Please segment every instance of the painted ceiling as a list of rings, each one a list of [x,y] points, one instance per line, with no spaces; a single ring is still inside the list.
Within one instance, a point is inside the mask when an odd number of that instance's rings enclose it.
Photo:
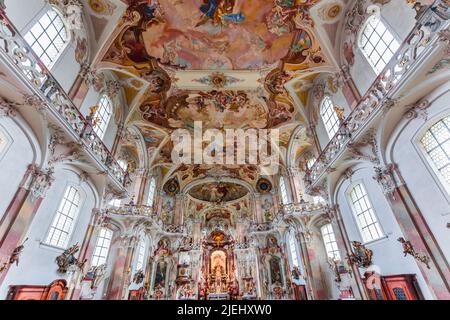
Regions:
[[[313,81],[320,71],[330,67],[332,63],[325,53],[316,33],[316,23],[310,13],[314,8],[321,20],[336,20],[343,10],[344,0],[115,0],[88,0],[88,5],[96,23],[109,17],[118,16],[118,22],[104,48],[97,53],[96,63],[97,69],[112,71],[122,85],[129,112],[126,116],[125,125],[127,129],[123,139],[123,154],[134,155],[135,160],[152,169],[159,168],[165,182],[176,179],[182,189],[193,181],[214,177],[231,177],[254,187],[262,173],[258,166],[242,166],[174,165],[170,159],[173,145],[169,135],[177,128],[192,130],[195,121],[201,121],[204,129],[214,128],[220,130],[242,128],[270,129],[275,128],[280,129],[280,140],[275,142],[283,154],[281,160],[285,161],[292,136],[298,126],[305,126],[303,106],[307,104]],[[213,194],[213,186],[205,184],[192,189],[190,195],[195,199],[215,202],[221,193]],[[238,184],[224,187],[227,191],[222,201],[235,200],[249,192]],[[296,156],[313,143],[302,130],[301,141],[297,142]],[[98,35],[99,40],[106,35]],[[112,22],[105,20],[104,25]],[[142,141],[141,146],[135,141]]]

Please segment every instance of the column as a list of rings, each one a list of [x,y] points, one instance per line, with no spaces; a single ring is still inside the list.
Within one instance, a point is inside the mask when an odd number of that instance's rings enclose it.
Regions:
[[[7,261],[16,248],[23,244],[32,221],[41,204],[43,199],[54,180],[52,169],[42,170],[33,164],[29,166],[17,191],[0,222],[0,262]],[[0,285],[6,276],[9,266],[0,276]]]
[[[342,216],[338,204],[327,208],[327,213],[332,225],[336,240],[341,253],[343,248],[345,255],[340,258],[343,260],[352,253],[351,239],[350,241],[347,231],[343,222]],[[359,269],[356,265],[351,265],[353,275],[352,280],[352,285],[353,293],[356,299],[368,300],[364,282],[361,277]]]
[[[410,241],[416,251],[426,255],[430,258],[430,269],[428,269],[424,263],[416,262],[433,295],[438,299],[446,300],[450,299],[450,267],[432,232],[405,183],[400,172],[395,164],[390,164],[383,168],[377,167],[375,170],[376,174],[374,178],[381,186],[402,232],[406,240]]]
[[[135,247],[137,243],[137,238],[133,235],[124,235],[120,236],[116,239],[117,251],[114,264],[113,269],[111,273],[111,279],[107,296],[107,300],[125,300],[128,298],[126,295],[128,291],[127,287],[130,281],[131,273],[131,265],[134,254]]]
[[[90,265],[95,248],[97,235],[103,222],[105,217],[100,209],[94,208],[92,212],[91,220],[87,228],[83,242],[80,248],[79,261],[87,260],[87,263],[85,265],[85,269],[81,272],[77,282],[76,282],[74,287],[69,289],[66,300],[79,300],[81,296],[82,283],[81,279],[88,270]]]

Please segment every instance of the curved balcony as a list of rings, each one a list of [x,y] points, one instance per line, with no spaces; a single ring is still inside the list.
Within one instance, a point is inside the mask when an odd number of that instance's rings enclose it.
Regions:
[[[361,137],[374,122],[377,117],[393,106],[405,84],[433,51],[442,31],[448,28],[450,16],[448,2],[437,0],[418,19],[416,25],[401,46],[393,58],[377,78],[352,112],[342,124],[339,130],[324,149],[310,170],[306,171],[305,182],[308,192],[312,191],[326,175],[328,171],[344,154],[349,144]]]
[[[20,77],[23,82],[32,93],[28,102],[32,104],[38,104],[46,109],[55,119],[71,136],[73,140],[80,141],[88,155],[98,163],[102,170],[106,172],[118,186],[123,187],[127,185],[129,179],[127,174],[119,165],[101,139],[96,134],[91,125],[79,111],[65,91],[44,64],[34,52],[6,15],[4,11],[0,8],[0,57],[11,70]]]

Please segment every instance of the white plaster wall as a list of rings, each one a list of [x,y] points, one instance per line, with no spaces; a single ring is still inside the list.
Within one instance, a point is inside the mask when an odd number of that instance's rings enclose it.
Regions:
[[[86,182],[81,182],[77,173],[67,169],[57,169],[55,172],[55,181],[44,199],[31,224],[27,236],[29,239],[20,258],[19,266],[12,266],[9,271],[0,289],[0,298],[5,299],[10,285],[47,285],[57,279],[68,279],[68,275],[62,275],[57,273],[58,268],[55,261],[56,257],[63,253],[63,249],[51,247],[44,244],[47,234],[66,188],[70,183],[79,187],[82,203],[75,222],[71,238],[69,242],[69,247],[77,243],[82,244],[92,211],[95,206],[97,200],[95,194]]]
[[[433,298],[423,278],[414,258],[410,256],[404,257],[402,246],[396,239],[403,236],[387,200],[384,195],[381,188],[373,178],[374,172],[372,168],[360,166],[354,169],[355,172],[351,180],[344,181],[337,189],[337,202],[340,206],[344,224],[345,224],[350,241],[359,241],[363,243],[362,237],[360,233],[348,199],[346,195],[352,185],[357,183],[362,182],[367,192],[385,237],[375,241],[367,243],[366,247],[373,250],[373,264],[379,266],[382,274],[383,275],[416,274],[418,282],[425,299],[433,299]]]
[[[30,142],[25,134],[17,124],[10,118],[2,117],[4,118],[0,118],[0,129],[2,135],[6,135],[8,146],[0,155],[0,182],[0,192],[1,196],[0,207],[0,219],[2,218],[9,205],[13,199],[15,194],[18,189],[20,184],[29,165],[34,162],[34,151]]]
[[[450,220],[450,189],[434,168],[424,150],[421,146],[420,141],[426,131],[435,123],[444,117],[450,115],[450,85],[448,84],[438,89],[426,98],[433,102],[428,111],[428,121],[421,118],[415,119],[410,122],[404,127],[392,138],[393,142],[391,146],[392,154],[387,156],[392,157],[391,162],[396,163],[411,194],[425,219],[447,260],[450,261],[450,230],[446,227]]]

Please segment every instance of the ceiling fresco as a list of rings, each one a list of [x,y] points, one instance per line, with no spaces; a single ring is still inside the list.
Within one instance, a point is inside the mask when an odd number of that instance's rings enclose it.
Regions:
[[[223,203],[232,201],[237,200],[242,198],[248,194],[248,190],[244,187],[240,185],[232,183],[224,182],[213,182],[200,185],[194,187],[189,191],[189,195],[194,198],[203,201],[215,203]]]
[[[192,70],[238,69],[239,70],[260,69],[284,59],[291,64],[299,64],[307,59],[306,53],[313,45],[313,39],[305,30],[297,29],[292,20],[300,9],[305,9],[317,1],[307,0],[217,0],[162,0],[157,3],[151,3],[147,1],[129,0],[129,7],[121,23],[132,25],[123,31],[106,56],[106,60],[123,65],[144,64],[153,58],[162,64]]]
[[[175,165],[170,158],[174,144],[170,138],[171,133],[178,128],[192,130],[195,121],[201,121],[204,129],[280,129],[280,139],[275,143],[278,153],[285,153],[279,158],[284,161],[296,127],[305,125],[305,111],[300,109],[306,107],[314,80],[322,70],[330,67],[331,63],[316,35],[316,22],[331,25],[343,11],[343,1],[292,0],[124,0],[113,5],[112,0],[94,0],[88,2],[91,12],[98,18],[109,16],[120,17],[117,27],[111,35],[104,50],[97,55],[97,69],[102,70],[114,70],[117,79],[122,85],[129,112],[126,116],[125,126],[138,128],[145,150],[134,151],[135,158],[146,159],[146,166],[151,169],[158,168],[164,183],[175,178],[181,190],[194,181],[207,178],[221,179],[225,177],[240,180],[256,188],[257,182],[264,174],[262,167],[255,165]],[[216,203],[217,199],[225,201],[235,200],[247,193],[239,185],[226,187],[223,196],[210,185],[203,185],[189,191],[194,200]],[[296,156],[312,144],[309,137],[303,134],[297,143]],[[132,153],[133,143],[124,143],[127,153]],[[312,7],[317,19],[311,17]]]

